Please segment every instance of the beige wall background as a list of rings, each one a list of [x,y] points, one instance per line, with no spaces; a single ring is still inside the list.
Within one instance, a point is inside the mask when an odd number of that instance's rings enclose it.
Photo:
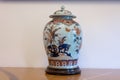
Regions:
[[[83,44],[82,48],[80,52],[79,62],[79,66],[83,68],[120,68],[120,2],[0,2],[0,67],[46,67],[48,64],[47,60],[47,56],[44,49],[43,42],[43,35],[42,33],[45,26],[47,22],[51,20],[48,16],[54,13],[53,12],[59,9],[60,9],[61,5],[65,5],[67,10],[73,11],[71,12],[78,17],[75,20],[81,24],[83,32]]]

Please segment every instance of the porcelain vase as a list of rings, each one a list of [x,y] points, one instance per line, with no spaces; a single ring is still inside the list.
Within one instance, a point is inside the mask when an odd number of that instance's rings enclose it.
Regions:
[[[81,49],[82,41],[82,33],[81,28],[79,24],[72,19],[76,18],[76,16],[72,15],[73,14],[69,11],[64,9],[66,8],[62,7],[61,6],[61,10],[57,10],[53,15],[49,15],[51,16],[49,17],[53,19],[49,22],[47,24],[44,29],[43,36],[45,49],[48,57],[49,64],[46,70],[47,73],[52,74],[59,74],[63,75],[70,74],[77,74],[81,72],[79,66],[78,67],[79,50]]]

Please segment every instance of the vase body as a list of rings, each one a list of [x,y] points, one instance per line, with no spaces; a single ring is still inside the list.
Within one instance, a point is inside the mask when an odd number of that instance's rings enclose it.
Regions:
[[[46,70],[47,73],[54,74],[76,74],[80,73],[80,70],[78,65],[79,51],[81,47],[82,43],[82,34],[80,25],[76,22],[75,22],[71,16],[55,16],[51,21],[46,24],[48,25],[46,25],[43,33],[45,49],[48,57],[49,64]]]

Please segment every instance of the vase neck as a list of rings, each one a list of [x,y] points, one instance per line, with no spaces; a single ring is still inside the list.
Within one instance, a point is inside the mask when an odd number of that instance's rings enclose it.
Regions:
[[[61,17],[58,16],[53,18],[54,19],[61,19],[68,20],[72,20],[72,17],[70,16],[59,16]]]

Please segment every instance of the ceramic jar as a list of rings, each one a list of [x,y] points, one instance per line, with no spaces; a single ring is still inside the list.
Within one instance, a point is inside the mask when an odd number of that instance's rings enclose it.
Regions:
[[[72,14],[70,11],[64,9],[64,7],[61,7],[61,10],[57,10],[53,15],[49,15],[51,16],[49,17],[53,19],[51,21],[47,23],[46,28],[45,26],[43,34],[45,49],[48,57],[49,65],[46,70],[47,73],[54,74],[76,74],[80,73],[80,69],[77,63],[78,63],[79,53],[80,47],[81,49],[82,41],[82,36],[81,29],[79,24],[72,19],[77,17],[73,15]]]

